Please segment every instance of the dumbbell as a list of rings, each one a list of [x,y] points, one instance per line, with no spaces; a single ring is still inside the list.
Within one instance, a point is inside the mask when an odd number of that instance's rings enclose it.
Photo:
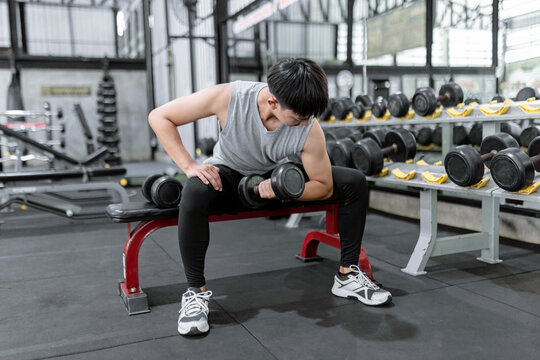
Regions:
[[[178,206],[180,200],[183,187],[179,180],[176,179],[167,175],[163,176],[160,174],[155,174],[147,177],[143,182],[141,190],[144,197],[159,208],[172,208]],[[115,159],[107,159],[109,163],[114,160]]]
[[[432,139],[433,143],[438,146],[442,146],[442,127],[440,126],[436,126],[433,132]]]
[[[530,87],[525,87],[521,89],[520,89],[517,94],[515,98],[516,101],[525,101],[530,98],[534,98],[538,99],[539,98],[538,94],[534,88]]]
[[[335,100],[332,104],[331,110],[336,119],[341,120],[345,119],[347,115],[351,112],[353,113],[353,117],[358,118],[360,114],[360,110],[358,106],[354,104],[350,98],[340,98]]]
[[[497,94],[490,100],[492,101],[496,101],[497,103],[501,103],[505,101],[505,100],[504,96],[500,95],[501,94]]]
[[[489,168],[493,165],[492,160],[497,153],[504,149],[511,148],[519,148],[519,144],[513,137],[506,133],[501,132],[485,137],[480,145],[480,153],[474,148],[469,146],[463,145],[457,147],[448,152],[444,160],[444,166],[449,178],[456,184],[460,186],[470,186],[476,184],[481,180],[484,174],[484,164]]]
[[[356,100],[356,104],[359,108],[360,112],[359,113],[360,116],[356,118],[363,118],[366,110],[370,110],[375,117],[379,118],[383,117],[387,110],[387,100],[380,96],[376,98],[375,102],[367,102],[372,100],[368,96],[364,96],[360,99],[358,98],[362,96],[357,96]]]
[[[524,129],[521,133],[519,139],[521,146],[528,146],[533,139],[539,136],[540,136],[540,127],[535,125],[533,125]]]
[[[333,98],[329,98],[327,108],[318,116],[319,120],[324,121],[329,121],[332,115],[332,106],[335,101],[335,99]]]
[[[500,128],[501,132],[504,132],[509,134],[519,142],[520,137],[522,130],[520,126],[516,123],[512,122],[502,122]]]
[[[423,87],[416,90],[412,100],[412,106],[415,112],[416,113],[421,116],[426,116],[432,114],[436,110],[438,101],[445,107],[455,106],[463,101],[463,90],[457,83],[451,82],[450,83],[444,84],[439,91],[439,96],[436,96],[435,90],[429,87]],[[408,106],[406,111],[404,111],[403,116],[408,112]]]
[[[217,141],[214,139],[210,137],[206,137],[201,139],[198,141],[198,148],[201,152],[203,154],[207,156],[211,156],[213,153],[214,146],[215,146]]]
[[[468,136],[470,144],[475,145],[480,145],[482,141],[482,123],[476,122],[478,123],[474,123],[470,129]]]
[[[305,180],[304,175],[300,169],[295,165],[290,163],[286,163],[278,166],[271,172],[271,186],[278,199],[285,200],[294,200],[301,196],[305,187]],[[259,184],[265,180],[261,175],[250,175],[242,178],[238,186],[238,193],[241,201],[246,207],[253,208],[258,208],[268,204],[268,199],[264,199],[259,196]]]
[[[540,172],[540,137],[535,137],[528,146],[528,154],[520,149],[515,148],[502,150],[494,156],[491,165],[491,175],[498,186],[505,190],[513,192],[521,189],[531,184],[535,177],[535,170]]]
[[[433,129],[430,127],[425,126],[423,127],[422,127],[417,130],[416,139],[417,143],[422,146],[426,146],[432,144],[433,142],[432,138],[433,134]]]
[[[471,127],[470,124],[455,124],[453,130],[453,144],[458,145],[470,144],[468,135]]]
[[[360,170],[366,175],[373,175],[378,173],[383,169],[384,163],[384,157],[387,156],[394,162],[403,162],[410,158],[414,157],[416,153],[416,141],[412,133],[405,129],[401,128],[397,128],[389,131],[386,135],[384,142],[387,146],[384,148],[379,147],[375,140],[368,138],[363,139],[354,144],[352,151],[352,159],[354,167]]]
[[[466,105],[470,105],[471,103],[475,103],[480,104],[481,102],[481,100],[477,98],[473,97],[471,97],[466,99],[462,102]]]

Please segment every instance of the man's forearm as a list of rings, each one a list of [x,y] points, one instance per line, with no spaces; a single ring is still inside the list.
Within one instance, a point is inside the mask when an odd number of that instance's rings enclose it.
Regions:
[[[182,142],[176,126],[171,122],[165,118],[157,117],[150,117],[149,122],[151,127],[155,133],[166,152],[179,167],[185,172],[186,170],[194,161],[187,150],[185,148]]]

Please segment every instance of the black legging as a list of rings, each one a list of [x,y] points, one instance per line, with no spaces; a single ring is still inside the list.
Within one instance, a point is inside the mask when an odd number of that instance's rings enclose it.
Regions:
[[[205,285],[204,270],[205,257],[209,242],[209,226],[208,217],[210,213],[237,211],[241,206],[237,193],[237,186],[243,175],[223,165],[217,165],[222,182],[223,188],[221,192],[217,191],[210,185],[205,185],[199,178],[195,177],[188,179],[183,189],[179,212],[179,229],[178,233],[181,254],[188,283],[190,287],[201,287]],[[366,179],[362,172],[349,168],[332,166],[333,186],[333,194],[329,201],[338,201],[338,213],[337,217],[341,248],[341,266],[357,265],[360,251],[368,203],[368,191]]]

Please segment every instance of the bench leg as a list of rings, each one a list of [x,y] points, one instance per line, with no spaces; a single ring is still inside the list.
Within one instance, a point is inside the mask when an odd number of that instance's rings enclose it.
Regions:
[[[154,231],[163,227],[178,225],[177,217],[172,219],[165,219],[148,221],[140,223],[133,231],[128,238],[125,244],[123,254],[123,271],[124,279],[120,281],[118,289],[129,315],[145,313],[150,311],[147,300],[147,295],[141,289],[139,284],[138,269],[138,257],[140,248],[145,239]]]
[[[320,261],[323,259],[317,255],[317,251],[318,247],[321,242],[333,247],[340,249],[340,240],[339,235],[328,234],[326,231],[309,231],[304,240],[301,253],[295,257],[303,262]],[[366,253],[362,246],[359,258],[359,264],[362,271],[372,280],[373,280],[372,270]]]

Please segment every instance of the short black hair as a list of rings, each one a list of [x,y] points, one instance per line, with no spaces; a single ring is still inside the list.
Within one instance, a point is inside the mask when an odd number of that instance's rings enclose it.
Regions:
[[[326,74],[322,68],[312,60],[304,58],[285,58],[280,60],[269,69],[267,79],[269,90],[276,98],[284,109],[289,109],[302,116],[319,115],[328,107],[328,86]]]

